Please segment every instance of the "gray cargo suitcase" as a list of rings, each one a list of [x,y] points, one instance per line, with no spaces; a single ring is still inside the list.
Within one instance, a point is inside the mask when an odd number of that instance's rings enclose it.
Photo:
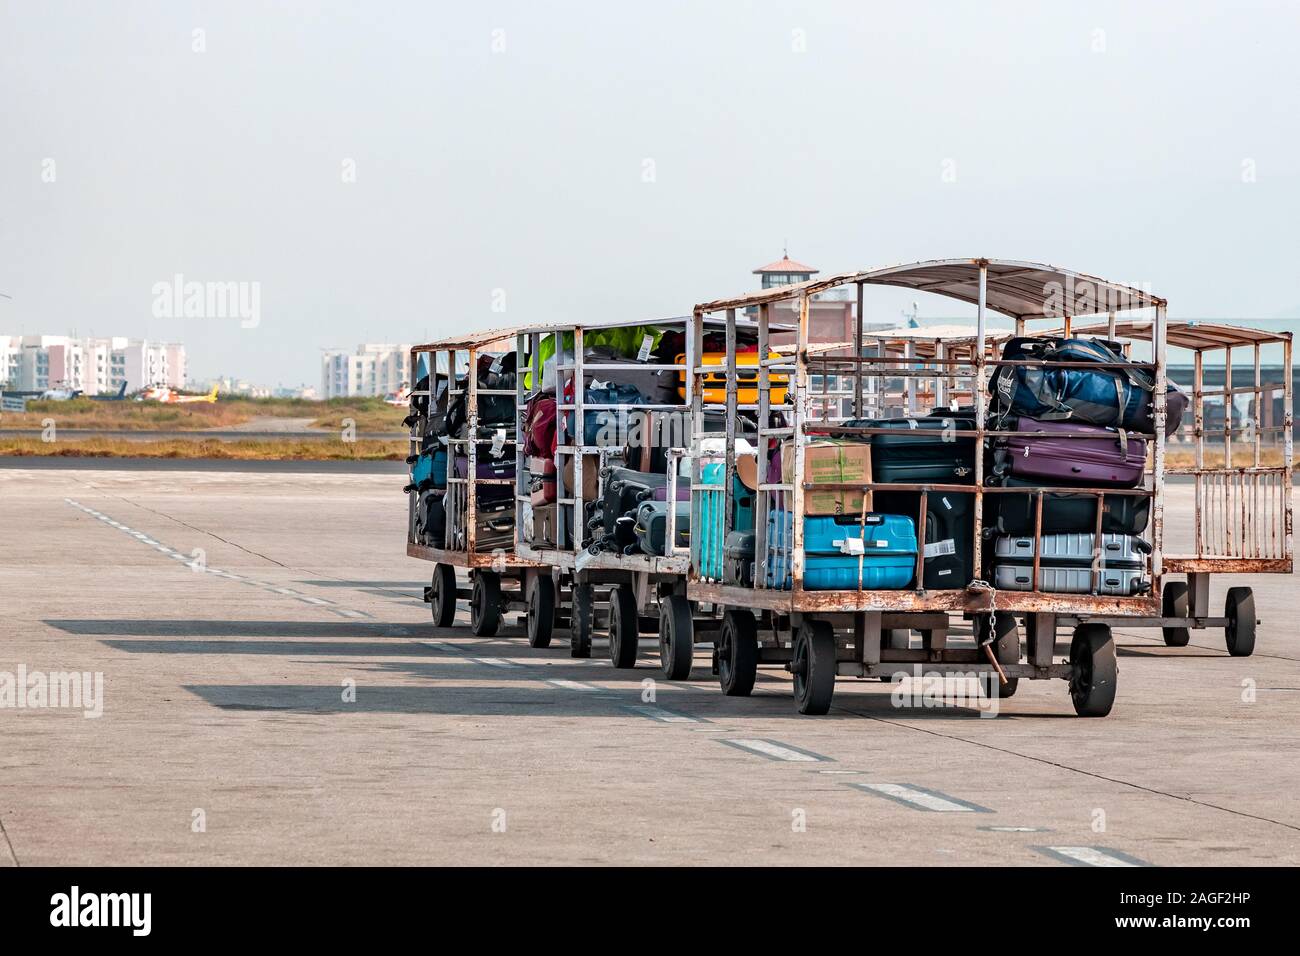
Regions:
[[[1042,537],[1038,590],[1044,592],[1131,596],[1145,593],[1151,585],[1145,574],[1149,545],[1137,536],[1106,534],[1102,536],[1101,567],[1095,574],[1092,568],[1094,535],[1085,533],[1046,535]],[[994,541],[994,587],[1003,590],[1033,591],[1034,541],[1032,537],[1001,536]]]

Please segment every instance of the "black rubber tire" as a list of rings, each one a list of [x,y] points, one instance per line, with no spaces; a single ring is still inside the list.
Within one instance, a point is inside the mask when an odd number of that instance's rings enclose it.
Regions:
[[[660,600],[659,644],[662,670],[667,680],[688,680],[692,668],[694,655],[693,628],[693,618],[691,604],[683,594],[671,594]]]
[[[829,623],[815,620],[803,622],[795,634],[792,667],[794,678],[794,692],[798,713],[806,715],[823,715],[828,712],[833,695],[836,676],[836,649],[833,629]]]
[[[501,622],[501,592],[500,577],[496,572],[477,569],[472,574],[471,601],[471,631],[475,636],[488,637],[495,635]]]
[[[1014,696],[1018,689],[1019,678],[1015,677],[1010,677],[1004,685],[994,674],[995,686],[998,699],[1006,699]]]
[[[435,565],[431,582],[430,605],[434,625],[438,627],[450,627],[454,623],[457,601],[457,587],[455,571],[452,566],[440,563]]]
[[[575,583],[572,588],[572,604],[570,630],[570,657],[578,659],[591,658],[593,611],[593,590],[591,585]]]
[[[635,667],[638,654],[639,640],[639,617],[635,598],[631,586],[619,584],[612,588],[610,594],[609,653],[614,667],[620,669],[630,669]]]
[[[740,610],[727,610],[719,634],[717,646],[719,682],[725,696],[750,696],[756,681],[758,658],[757,629],[755,620],[751,612]]]
[[[1225,642],[1230,655],[1236,657],[1248,657],[1254,652],[1257,620],[1252,588],[1246,587],[1233,587],[1228,590],[1225,605],[1225,616],[1230,620],[1225,630]]]
[[[995,615],[981,615],[976,622],[976,636],[977,642],[981,648],[989,636],[991,618],[995,622],[996,632],[993,638],[994,654],[1000,664],[1019,664],[1021,657],[1021,644],[1018,620],[1011,613],[1002,612]]]
[[[555,617],[555,590],[554,583],[549,573],[530,575],[526,603],[526,632],[529,645],[535,648],[546,648],[550,646]]]
[[[1077,715],[1083,717],[1104,717],[1110,713],[1115,699],[1117,683],[1117,660],[1114,642],[1108,625],[1094,622],[1081,624],[1074,631],[1070,652],[1071,671],[1070,690],[1072,701]]]
[[[1165,583],[1162,590],[1162,617],[1180,617],[1185,618],[1189,616],[1189,584],[1182,581],[1170,581]],[[1185,627],[1162,627],[1165,645],[1172,647],[1186,647],[1190,640],[1190,629]]]

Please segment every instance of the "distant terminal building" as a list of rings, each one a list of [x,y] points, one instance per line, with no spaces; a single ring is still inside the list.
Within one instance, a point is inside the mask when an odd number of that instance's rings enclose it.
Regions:
[[[320,397],[324,399],[364,396],[384,396],[399,392],[410,385],[408,370],[410,344],[363,344],[352,350],[325,350],[322,356],[322,364]]]
[[[178,343],[165,343],[121,337],[97,338],[55,335],[34,335],[12,336],[0,335],[0,387],[21,391],[43,391],[49,389],[65,389],[94,395],[117,392],[125,382],[128,393],[153,385],[183,388],[186,379],[187,362],[185,346]]]
[[[815,295],[810,302],[809,341],[815,343],[852,342],[855,334],[855,317],[856,305],[852,286],[841,286]],[[791,259],[785,251],[782,258],[754,269],[752,273],[760,277],[760,288],[767,289],[807,281],[819,273],[818,269]],[[797,321],[797,299],[773,305],[772,321],[786,323]],[[876,323],[865,324],[866,330],[891,328],[898,323]],[[772,337],[775,342],[794,341],[794,334],[777,334]],[[752,307],[746,311],[752,319],[757,309]],[[780,310],[788,310],[782,315]]]

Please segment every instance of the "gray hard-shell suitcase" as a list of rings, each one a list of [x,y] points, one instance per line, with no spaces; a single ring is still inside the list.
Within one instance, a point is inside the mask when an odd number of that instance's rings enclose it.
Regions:
[[[1102,535],[1102,552],[1099,570],[1093,571],[1094,535],[1086,533],[1043,535],[1037,591],[1046,592],[1131,596],[1145,593],[1151,587],[1146,575],[1146,558],[1151,546],[1136,536],[1109,534]],[[1003,590],[1033,591],[1034,541],[1032,537],[1000,536],[994,542],[994,587]]]

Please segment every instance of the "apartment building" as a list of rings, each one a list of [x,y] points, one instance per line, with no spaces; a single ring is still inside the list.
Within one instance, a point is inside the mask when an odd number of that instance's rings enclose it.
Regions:
[[[128,393],[151,385],[165,385],[176,389],[184,386],[187,369],[185,346],[178,343],[161,343],[122,337],[93,338],[53,335],[0,336],[0,386],[22,391],[41,391],[54,388],[78,390],[91,395],[116,392],[125,381]]]
[[[410,344],[363,344],[352,350],[325,350],[322,357],[321,397],[325,399],[360,396],[382,396],[397,392],[409,385],[408,365]]]

